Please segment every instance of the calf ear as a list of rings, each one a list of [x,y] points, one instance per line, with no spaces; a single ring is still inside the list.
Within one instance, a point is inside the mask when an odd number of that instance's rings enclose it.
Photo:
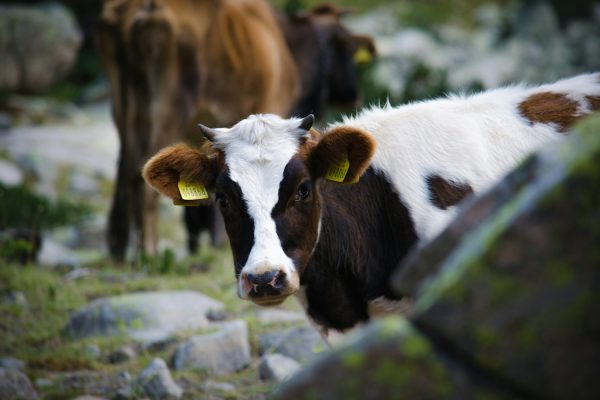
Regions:
[[[202,186],[207,190],[214,189],[215,181],[222,164],[222,158],[218,152],[212,149],[208,150],[205,146],[201,149],[196,149],[184,144],[178,144],[163,149],[146,162],[142,174],[148,184],[161,193],[171,198],[176,205],[199,205],[202,200],[183,200],[179,185],[180,181],[186,182],[196,188]]]
[[[309,155],[309,167],[314,178],[319,178],[324,177],[327,179],[342,183],[356,183],[368,167],[376,147],[376,143],[374,139],[370,134],[363,130],[358,128],[346,126],[340,126],[334,128],[322,136]]]

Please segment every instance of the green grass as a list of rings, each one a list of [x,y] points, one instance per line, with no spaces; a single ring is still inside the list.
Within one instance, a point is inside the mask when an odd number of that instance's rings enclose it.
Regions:
[[[10,356],[24,360],[28,363],[27,373],[32,379],[50,376],[54,373],[84,370],[111,373],[127,371],[134,377],[155,357],[161,357],[169,362],[176,344],[157,352],[143,352],[136,358],[127,362],[115,365],[108,363],[106,356],[123,344],[133,344],[127,337],[93,337],[74,341],[61,333],[72,313],[97,298],[135,292],[161,290],[195,290],[223,302],[230,319],[241,318],[247,321],[252,352],[255,359],[252,366],[232,376],[210,378],[216,381],[226,381],[235,384],[237,391],[232,394],[220,394],[225,398],[252,399],[269,392],[273,386],[259,381],[256,367],[258,335],[264,332],[289,326],[284,324],[265,326],[259,323],[254,314],[257,306],[237,298],[229,249],[214,249],[204,248],[199,255],[177,262],[179,266],[165,271],[146,267],[114,266],[107,262],[99,263],[91,267],[92,275],[69,283],[64,278],[66,270],[41,268],[33,265],[21,266],[14,264],[0,266],[0,296],[10,291],[23,291],[29,307],[21,308],[15,305],[0,304],[0,356]],[[201,384],[207,378],[205,373],[197,371],[173,372],[174,379],[184,380],[191,391],[186,394],[186,398],[202,397]],[[57,387],[38,388],[41,395],[50,398],[59,398],[80,393],[57,393]],[[99,347],[101,354],[99,358],[92,358],[86,349],[92,344]],[[178,334],[179,342],[194,334],[204,333],[200,331],[189,331]],[[284,306],[299,311],[299,306],[291,298]]]

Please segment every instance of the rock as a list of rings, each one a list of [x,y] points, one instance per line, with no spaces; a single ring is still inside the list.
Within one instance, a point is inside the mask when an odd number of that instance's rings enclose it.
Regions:
[[[89,276],[93,273],[89,268],[85,268],[84,267],[80,268],[76,268],[69,272],[63,277],[63,281],[68,282],[70,282],[82,279]]]
[[[493,387],[446,354],[439,351],[434,344],[417,331],[412,324],[401,317],[396,316],[375,321],[324,356],[319,358],[279,386],[273,395],[272,399],[322,399],[326,400],[349,399],[412,399],[416,400],[439,399],[510,399],[519,398],[507,389]]]
[[[305,313],[296,312],[273,308],[264,308],[256,311],[256,315],[259,322],[264,325],[276,324],[283,323],[308,322]]]
[[[8,113],[6,112],[0,111],[0,131],[10,129],[13,125],[13,120],[12,116]]]
[[[71,12],[64,6],[57,3],[36,6],[16,5],[0,5],[0,57],[3,61],[0,65],[0,91],[17,91],[34,92],[45,88],[61,79],[69,72],[77,58],[78,50],[82,40],[82,36]]]
[[[24,400],[37,399],[38,396],[27,376],[21,372],[15,369],[0,369],[0,399],[10,400],[15,399]]]
[[[268,354],[263,356],[259,365],[259,377],[263,380],[280,382],[288,378],[301,369],[300,365],[297,361],[279,354]]]
[[[326,344],[314,328],[307,326],[303,326],[295,328],[262,334],[259,338],[259,353],[262,355],[269,353],[279,353],[295,360],[301,363],[304,363],[314,358],[317,354],[322,352],[328,348]]]
[[[108,361],[113,364],[121,363],[137,357],[137,351],[131,346],[123,346],[108,355]]]
[[[182,397],[183,391],[173,380],[165,361],[159,358],[155,358],[140,374],[132,384],[132,392],[135,394],[141,393],[151,399],[178,399]]]
[[[107,400],[106,398],[93,396],[87,395],[82,395],[84,396],[79,396],[73,399],[74,400]]]
[[[49,388],[53,386],[54,386],[55,382],[51,379],[47,378],[37,378],[35,381],[35,386],[38,388]]]
[[[42,245],[38,255],[38,263],[41,265],[50,267],[63,266],[75,268],[79,267],[81,261],[76,253],[59,243],[49,238],[45,238],[42,243]]]
[[[237,390],[234,384],[223,382],[218,382],[210,380],[206,380],[202,385],[203,390],[207,392],[216,392],[233,393]]]
[[[98,358],[101,354],[101,350],[100,349],[97,345],[93,344],[90,344],[86,346],[85,351],[86,355],[94,359]]]
[[[120,389],[129,385],[131,378],[127,372],[115,372],[111,373],[105,372],[83,371],[78,371],[74,372],[58,373],[53,375],[52,392],[60,395],[60,398],[69,398],[74,393],[84,393],[91,396],[97,396],[107,398],[112,398],[117,394]],[[40,387],[37,379],[35,384]]]
[[[18,370],[22,371],[26,367],[26,363],[22,360],[10,357],[4,357],[0,358],[0,369],[9,369]]]
[[[206,315],[209,321],[218,322],[225,321],[228,317],[227,313],[223,310],[210,310]]]
[[[24,293],[19,291],[11,290],[6,293],[1,295],[0,300],[0,304],[15,306],[21,309],[25,309],[29,307],[29,305]]]
[[[65,330],[73,338],[80,338],[97,335],[121,335],[126,334],[139,341],[146,342],[165,340],[178,331],[184,330],[208,328],[211,324],[206,317],[207,312],[213,309],[223,309],[223,304],[200,293],[189,291],[163,291],[155,292],[137,293],[98,299],[73,314]]]
[[[24,175],[20,168],[13,163],[6,160],[0,159],[0,184],[3,184],[7,186],[16,186],[21,185],[24,181]]]
[[[213,375],[224,375],[236,372],[247,366],[250,362],[250,349],[248,339],[248,333],[246,324],[242,319],[221,324],[218,332],[210,334],[192,337],[175,351],[173,358],[173,365],[176,370],[193,369],[199,369],[204,370]]]
[[[598,117],[595,127],[586,135],[575,137],[569,142],[549,148],[538,154],[518,172],[531,176],[528,186],[514,188],[511,198],[495,212],[486,216],[474,228],[460,237],[457,247],[441,265],[438,275],[422,284],[416,304],[416,323],[470,357],[485,369],[529,393],[529,397],[595,399],[600,398],[600,386],[597,381],[600,364],[600,320],[596,317],[600,312],[600,253],[597,248],[600,241],[600,169],[600,139],[597,134],[600,122]]]

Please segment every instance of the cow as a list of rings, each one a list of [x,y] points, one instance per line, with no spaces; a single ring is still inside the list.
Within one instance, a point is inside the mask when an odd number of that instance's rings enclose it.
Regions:
[[[364,54],[367,61],[376,56],[376,47],[374,41],[370,36],[352,34],[342,23],[342,18],[350,12],[330,4],[322,4],[314,7],[306,12],[300,12],[291,16],[280,15],[280,23],[284,36],[293,56],[300,75],[301,85],[301,93],[294,105],[291,115],[302,115],[313,114],[318,118],[322,117],[326,106],[355,107],[359,101],[358,80],[355,66],[358,54]]]
[[[324,115],[325,106],[353,107],[360,101],[356,69],[355,54],[362,52],[368,61],[376,56],[376,48],[373,39],[368,36],[352,34],[342,23],[342,17],[349,12],[330,4],[323,4],[304,12],[300,12],[290,16],[278,12],[278,21],[289,49],[293,57],[300,80],[300,93],[287,116],[313,114],[318,118]],[[208,205],[185,207],[184,220],[188,236],[187,245],[189,254],[197,253],[199,242],[199,235],[204,231],[209,231],[212,246],[221,244],[222,222],[212,203]]]
[[[211,129],[201,125],[201,130],[212,144],[203,150],[179,144],[163,149],[148,161],[143,170],[144,179],[157,190],[178,203],[186,203],[177,187],[180,180],[198,185],[214,194],[224,219],[232,250],[238,296],[262,306],[278,305],[291,295],[296,295],[305,306],[309,317],[325,332],[330,329],[342,332],[368,320],[384,309],[391,313],[401,301],[388,287],[388,277],[411,249],[430,240],[444,228],[457,212],[457,206],[464,198],[484,191],[532,152],[546,143],[559,140],[567,135],[574,122],[584,115],[600,110],[600,73],[593,73],[535,87],[523,85],[497,89],[470,96],[458,95],[396,107],[373,107],[333,125],[322,135],[312,128],[314,117],[283,119],[274,115],[253,115],[229,128]]]
[[[287,116],[299,95],[299,75],[272,8],[263,0],[105,0],[97,31],[97,49],[109,82],[113,115],[121,141],[116,187],[110,214],[107,235],[110,254],[118,261],[123,261],[129,240],[129,230],[132,222],[136,232],[135,252],[156,252],[156,235],[158,195],[145,187],[139,172],[146,159],[163,147],[189,137],[197,119],[221,125],[230,125],[249,114],[267,112]]]

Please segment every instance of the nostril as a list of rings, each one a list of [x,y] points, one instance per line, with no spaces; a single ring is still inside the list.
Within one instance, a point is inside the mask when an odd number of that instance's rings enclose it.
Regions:
[[[272,282],[280,271],[276,270],[275,271],[271,271],[260,274],[256,274],[248,273],[247,276],[248,280],[251,284],[260,286],[270,284],[271,280]]]
[[[281,270],[279,270],[275,275],[271,281],[268,283],[274,288],[282,288],[284,285],[286,277],[286,273]]]

